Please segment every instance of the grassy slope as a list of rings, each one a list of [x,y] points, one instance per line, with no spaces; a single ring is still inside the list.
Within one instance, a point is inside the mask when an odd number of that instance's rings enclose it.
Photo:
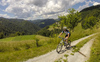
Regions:
[[[16,62],[21,61],[34,57],[44,54],[54,49],[55,49],[57,44],[55,46],[55,42],[53,41],[57,41],[52,39],[52,38],[45,37],[38,35],[28,35],[26,36],[21,36],[13,37],[2,39],[0,41],[0,61],[3,62]],[[38,41],[39,47],[36,46],[36,39],[38,39]]]
[[[90,58],[88,62],[100,62],[100,34],[96,35],[98,36],[95,40],[92,46],[91,51]]]
[[[87,36],[94,33],[98,32],[99,29],[96,29],[95,27],[91,30],[92,29],[88,29],[86,30],[82,29],[81,23],[79,23],[78,26],[77,25],[74,29],[74,32],[71,32],[71,35],[69,39],[72,41],[76,40],[83,37]],[[63,37],[65,36],[64,34]]]
[[[0,61],[4,62],[8,61],[9,62],[16,62],[21,61],[34,57],[44,54],[54,49],[55,49],[58,44],[60,40],[61,39],[56,38],[58,37],[52,38],[45,37],[38,35],[28,35],[24,36],[21,36],[13,37],[2,39],[0,41],[0,58],[1,56]],[[71,39],[72,41],[80,38],[86,36],[95,32],[98,32],[95,30],[89,30],[91,29],[86,30],[82,29],[80,22],[76,28],[75,26],[74,32],[71,33],[70,41]],[[40,40],[38,41],[39,45],[39,47],[36,46],[36,39]],[[9,42],[4,42],[7,41]],[[62,36],[64,36],[63,34]],[[14,41],[16,42],[13,42]]]
[[[22,41],[27,40],[31,40],[35,39],[35,36],[37,35],[24,35],[26,36],[21,36],[11,37],[3,39],[0,39],[0,41]]]

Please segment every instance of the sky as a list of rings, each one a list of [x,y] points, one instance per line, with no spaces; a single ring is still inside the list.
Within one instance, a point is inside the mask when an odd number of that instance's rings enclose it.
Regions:
[[[100,0],[0,0],[0,17],[9,18],[15,18],[27,20],[43,19],[50,18],[57,19],[58,16],[62,15],[66,15],[68,14],[67,10],[70,8],[74,8],[75,10],[80,11],[85,8],[91,6],[99,5],[100,4]]]

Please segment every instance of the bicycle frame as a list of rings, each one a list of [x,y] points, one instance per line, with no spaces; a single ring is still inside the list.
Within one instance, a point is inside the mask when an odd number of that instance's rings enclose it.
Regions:
[[[58,45],[56,49],[57,52],[60,53],[62,49],[63,46],[67,48],[70,44],[71,43],[65,44],[65,41],[66,43],[65,38],[60,37],[58,37],[62,39],[60,43]]]
[[[64,42],[63,43],[65,42],[63,37],[58,37],[62,39],[62,41],[60,43]]]
[[[62,37],[58,37],[62,39],[62,41],[59,43],[63,43],[66,44],[64,42],[67,42],[65,41],[64,40],[66,39]],[[71,43],[69,41],[71,40],[68,40],[68,43]]]

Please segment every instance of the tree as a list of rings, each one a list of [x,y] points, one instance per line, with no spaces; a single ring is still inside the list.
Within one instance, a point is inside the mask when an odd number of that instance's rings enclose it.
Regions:
[[[0,39],[4,38],[4,33],[2,31],[0,34]]]
[[[22,34],[20,32],[16,32],[16,35],[19,36]]]
[[[60,20],[61,18],[61,23],[67,26],[70,30],[74,30],[74,26],[75,28],[78,24],[78,21],[79,23],[81,19],[80,15],[81,15],[77,10],[77,13],[75,9],[69,9],[68,12],[69,14],[65,16],[59,16]]]

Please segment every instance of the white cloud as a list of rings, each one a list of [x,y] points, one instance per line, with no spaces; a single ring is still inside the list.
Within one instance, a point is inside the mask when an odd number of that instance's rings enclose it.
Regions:
[[[100,5],[100,3],[98,2],[94,2],[93,4],[94,6],[99,5]]]
[[[15,15],[17,18],[30,19],[45,18],[56,18],[59,16],[57,15],[67,14],[66,10],[72,6],[78,3],[81,3],[85,1],[86,0],[2,0],[1,4],[2,2],[2,4],[5,3],[4,5],[8,5],[8,6],[5,10],[5,12],[7,12]]]
[[[6,0],[1,0],[0,5],[4,6],[8,4],[7,3]]]
[[[95,3],[91,1],[91,0],[89,1],[85,1],[86,4],[82,6],[78,6],[80,7],[76,10],[80,11],[85,8],[90,6],[89,5],[91,2],[92,4]]]
[[[10,18],[11,17],[6,14],[0,14],[0,17]]]

